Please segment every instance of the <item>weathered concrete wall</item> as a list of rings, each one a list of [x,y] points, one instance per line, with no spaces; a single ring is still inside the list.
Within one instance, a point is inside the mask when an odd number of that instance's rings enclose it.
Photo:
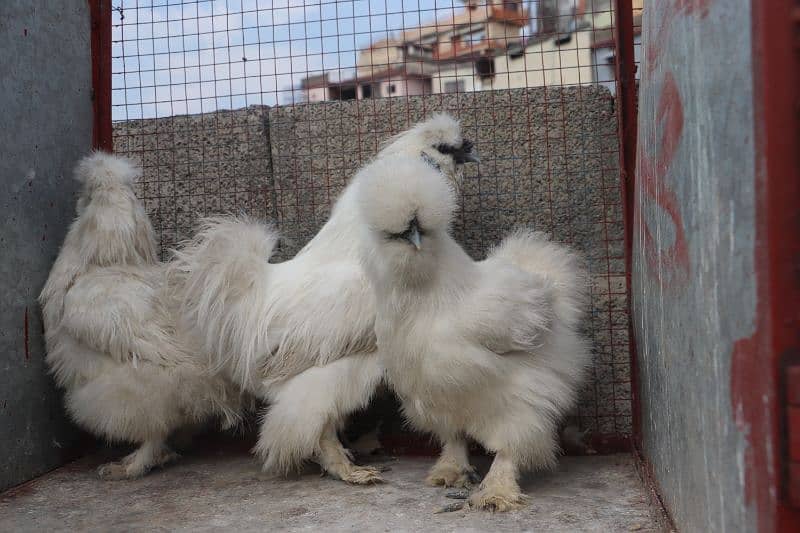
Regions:
[[[641,378],[644,448],[664,500],[680,531],[755,531],[755,510],[745,498],[746,428],[737,426],[742,414],[731,389],[731,366],[737,341],[752,335],[756,300],[754,266],[754,138],[749,0],[716,1],[651,2],[644,14],[643,46],[646,52],[642,68],[636,206],[638,210],[634,238],[633,305]],[[757,440],[767,439],[768,435],[752,435]]]
[[[630,376],[621,214],[617,162],[616,120],[611,95],[603,88],[585,86],[569,88],[536,88],[465,94],[322,103],[269,109],[257,107],[231,112],[115,124],[115,149],[142,159],[146,168],[142,194],[165,246],[191,234],[191,224],[199,214],[242,210],[274,220],[287,240],[281,244],[280,259],[289,258],[316,233],[328,217],[333,202],[357,169],[377,152],[380,142],[432,113],[445,109],[461,119],[466,136],[475,141],[482,163],[467,166],[462,192],[462,209],[456,220],[456,236],[473,256],[480,257],[516,225],[529,224],[553,234],[560,241],[572,243],[586,255],[594,279],[591,318],[586,325],[595,345],[595,365],[578,413],[582,425],[597,435],[626,436],[631,430]]]
[[[3,303],[0,315],[0,484],[0,490],[25,481],[60,464],[63,452],[78,435],[65,418],[60,397],[46,373],[41,323],[37,298],[74,212],[72,166],[91,148],[91,63],[89,39],[89,8],[87,2],[50,2],[43,0],[6,0],[0,3],[0,103],[3,125],[0,129],[0,251],[0,297]]]

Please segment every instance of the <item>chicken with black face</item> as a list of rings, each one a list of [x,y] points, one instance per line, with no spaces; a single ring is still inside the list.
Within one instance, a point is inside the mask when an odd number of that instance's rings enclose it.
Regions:
[[[336,203],[327,224],[292,260],[275,264],[268,262],[277,238],[273,229],[255,221],[232,218],[206,219],[195,241],[179,250],[172,273],[183,309],[215,368],[270,404],[261,424],[259,440],[255,449],[267,471],[282,473],[291,472],[307,460],[316,460],[328,474],[353,484],[375,483],[382,479],[377,469],[354,465],[337,436],[349,414],[366,405],[383,376],[375,338],[376,303],[360,255],[362,232],[357,197],[364,180],[382,179],[383,159],[392,158],[393,164],[440,168],[448,181],[457,182],[460,164],[475,157],[473,144],[463,139],[458,121],[446,115],[437,115],[386,141],[377,155],[357,173]],[[425,234],[426,214],[421,212],[415,226],[412,215],[386,231],[382,238],[408,246]]]

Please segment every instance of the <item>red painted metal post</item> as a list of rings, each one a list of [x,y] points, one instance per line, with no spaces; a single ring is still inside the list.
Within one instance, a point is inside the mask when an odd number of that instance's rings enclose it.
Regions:
[[[93,148],[108,151],[113,151],[111,112],[112,108],[111,97],[111,0],[89,0],[91,23],[92,86],[93,111],[94,115],[93,124]]]
[[[631,276],[632,269],[633,215],[637,137],[637,103],[636,70],[634,47],[634,22],[632,0],[615,0],[615,14],[614,39],[616,50],[616,87],[619,145],[619,163],[623,204],[626,274],[628,298],[629,336],[631,375],[632,412],[634,445],[641,450],[641,427],[638,382],[638,366],[636,344],[632,325],[631,300],[632,295]]]
[[[766,370],[762,379],[751,379],[752,387],[758,387],[758,394],[752,395],[753,401],[762,402],[762,408],[754,411],[765,420],[755,422],[768,429],[768,435],[759,436],[780,444],[780,453],[768,454],[758,465],[779,475],[754,477],[755,482],[746,487],[754,495],[759,508],[759,530],[796,531],[800,520],[800,495],[793,491],[800,488],[800,462],[792,461],[790,435],[791,423],[790,406],[795,398],[792,376],[800,366],[800,203],[800,39],[800,0],[752,0],[752,23],[755,139],[756,143],[756,208],[757,240],[756,265],[760,321],[758,325],[757,342],[749,356]]]

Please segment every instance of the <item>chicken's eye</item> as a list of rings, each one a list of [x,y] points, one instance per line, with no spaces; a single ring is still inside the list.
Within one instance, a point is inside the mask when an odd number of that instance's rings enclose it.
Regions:
[[[443,154],[450,155],[454,153],[455,153],[456,149],[454,146],[446,144],[439,144],[433,147],[438,151]]]
[[[385,232],[385,237],[390,240],[407,240],[410,236],[413,230],[409,228],[404,231],[397,233]],[[428,233],[421,228],[417,228],[417,232],[420,236],[424,236]]]

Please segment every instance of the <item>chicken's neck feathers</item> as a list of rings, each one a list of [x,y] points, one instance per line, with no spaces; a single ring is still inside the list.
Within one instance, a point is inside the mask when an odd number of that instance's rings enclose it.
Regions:
[[[420,316],[422,310],[436,314],[457,308],[460,304],[475,288],[480,282],[481,271],[480,265],[470,258],[448,234],[443,244],[443,249],[439,259],[434,265],[435,270],[431,272],[424,284],[406,284],[397,274],[383,273],[387,278],[381,281],[377,290],[382,298],[378,298],[379,304],[384,306],[383,311],[400,320],[404,317]]]

